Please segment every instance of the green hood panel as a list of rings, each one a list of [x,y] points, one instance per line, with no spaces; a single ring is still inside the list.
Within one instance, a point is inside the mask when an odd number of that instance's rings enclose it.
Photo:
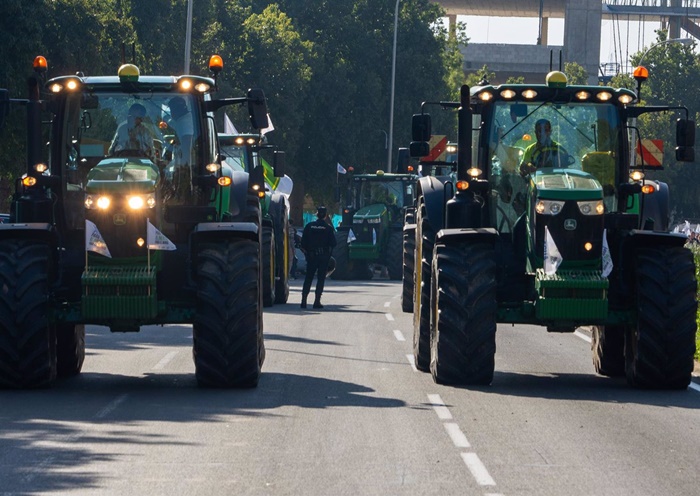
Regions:
[[[149,159],[131,158],[109,158],[102,161],[88,173],[87,178],[86,192],[90,193],[122,191],[126,190],[131,193],[149,193],[154,191],[160,177],[157,167]]]
[[[533,179],[537,188],[539,199],[568,200],[596,200],[603,199],[603,189],[601,184],[596,178],[589,174],[580,170],[574,169],[556,169],[546,168],[537,170]]]
[[[361,221],[367,219],[371,219],[378,218],[386,212],[386,206],[383,204],[374,204],[362,208],[357,211],[354,215],[354,219],[357,221]]]

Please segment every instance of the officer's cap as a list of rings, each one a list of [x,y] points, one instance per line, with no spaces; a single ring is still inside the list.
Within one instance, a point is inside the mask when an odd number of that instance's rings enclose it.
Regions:
[[[319,206],[317,210],[317,217],[322,218],[323,218],[326,216],[327,212],[327,208],[324,206]]]

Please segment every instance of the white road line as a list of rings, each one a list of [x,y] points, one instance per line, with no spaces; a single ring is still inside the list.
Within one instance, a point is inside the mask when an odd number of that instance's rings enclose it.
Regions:
[[[388,321],[393,321],[395,320],[392,314],[390,313],[386,313],[385,316],[386,317]]]
[[[415,364],[415,359],[413,355],[414,354],[407,354],[406,356],[414,372],[418,372],[418,370]]]
[[[445,428],[455,447],[460,448],[470,448],[471,446],[466,437],[461,430],[457,423],[447,422],[443,424]]]
[[[180,352],[178,351],[171,351],[162,358],[153,368],[153,370],[162,370],[168,363],[172,361],[175,356]]]
[[[574,333],[576,336],[589,343],[593,342],[592,341],[592,340],[589,336],[585,334],[580,331],[576,330]]]
[[[405,341],[405,338],[400,330],[394,330],[393,332],[395,336],[398,341]]]
[[[478,484],[484,486],[495,486],[496,484],[481,461],[476,453],[461,453],[462,458]]]
[[[689,383],[689,388],[690,388],[698,392],[700,392],[700,385],[697,384],[691,381],[690,385]]]
[[[122,394],[97,413],[94,418],[103,418],[110,414],[114,410],[123,402],[128,398],[128,394]]]
[[[391,302],[385,302],[384,305],[385,308],[388,308],[390,306]]]
[[[441,420],[450,420],[453,418],[449,410],[445,405],[443,401],[439,395],[435,394],[427,394],[428,398],[434,409],[436,413]]]

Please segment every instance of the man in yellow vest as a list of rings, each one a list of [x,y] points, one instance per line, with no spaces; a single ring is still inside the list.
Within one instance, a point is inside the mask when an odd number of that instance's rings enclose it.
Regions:
[[[562,146],[551,138],[551,123],[546,119],[539,119],[535,125],[536,142],[530,145],[525,149],[520,167],[520,174],[525,176],[533,172],[538,168],[547,167],[565,167],[569,165],[570,160],[569,155]]]

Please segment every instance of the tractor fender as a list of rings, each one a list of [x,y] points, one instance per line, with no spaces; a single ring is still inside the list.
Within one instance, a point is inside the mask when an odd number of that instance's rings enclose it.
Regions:
[[[418,184],[418,198],[423,197],[426,210],[427,220],[434,229],[434,231],[438,231],[444,227],[444,219],[445,205],[447,201],[445,183],[432,176],[427,176],[419,179]]]
[[[58,244],[57,234],[49,223],[15,223],[13,224],[0,224],[0,240],[11,239],[28,239],[42,241],[54,246]]]
[[[239,171],[232,171],[232,182],[231,186],[230,205],[229,209],[231,214],[234,218],[244,213],[248,195],[249,174],[247,172]]]
[[[259,226],[252,222],[208,222],[197,224],[192,234],[192,244],[196,246],[197,243],[204,242],[219,241],[234,238],[242,238],[254,241],[259,243]]]
[[[656,191],[652,194],[644,195],[644,201],[640,217],[642,227],[647,219],[653,220],[653,230],[658,231],[668,231],[670,215],[669,198],[669,188],[666,183],[658,181],[653,181],[656,185]]]
[[[452,228],[448,229],[441,229],[436,236],[436,244],[450,244],[467,242],[472,243],[482,242],[487,242],[494,246],[499,238],[499,234],[497,230],[493,228]]]

